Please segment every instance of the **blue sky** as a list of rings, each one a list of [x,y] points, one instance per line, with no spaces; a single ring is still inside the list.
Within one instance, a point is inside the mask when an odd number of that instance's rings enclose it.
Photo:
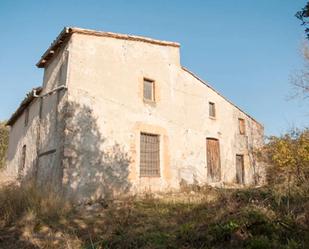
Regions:
[[[82,1],[72,0],[34,1],[0,0],[0,28],[1,32],[0,47],[0,120],[7,119],[17,107],[27,91],[42,83],[43,70],[35,67],[37,61],[64,26],[74,26],[93,29],[146,36],[154,38],[181,42],[181,63],[205,80],[238,106],[264,124],[266,135],[278,135],[293,127],[303,127],[309,125],[309,103],[299,99],[288,100],[292,90],[290,83],[290,76],[303,67],[300,50],[304,40],[303,28],[293,14],[305,5],[306,0],[216,0],[168,1],[164,0],[146,1],[95,0]]]

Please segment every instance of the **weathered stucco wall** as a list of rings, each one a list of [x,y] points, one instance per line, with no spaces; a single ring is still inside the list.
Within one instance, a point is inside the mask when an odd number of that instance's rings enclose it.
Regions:
[[[23,176],[27,176],[31,177],[33,172],[33,164],[34,166],[36,161],[37,155],[37,144],[36,144],[38,136],[38,123],[39,101],[35,100],[30,104],[29,109],[29,114],[28,123],[29,124],[25,125],[25,112],[23,113],[10,129],[9,142],[8,150],[7,155],[7,162],[6,173],[13,178],[17,178],[20,168],[22,164],[22,149],[25,144],[26,146],[26,153],[25,168],[20,172]]]
[[[82,201],[91,198],[107,197],[122,192],[164,191],[179,188],[181,182],[194,183],[209,183],[207,172],[206,138],[217,138],[220,145],[221,181],[212,184],[221,185],[236,182],[236,154],[244,154],[245,184],[255,184],[262,169],[255,159],[253,151],[263,143],[263,127],[256,122],[180,65],[180,55],[178,46],[159,45],[147,42],[73,33],[65,47],[58,51],[45,67],[42,95],[64,84],[68,88],[56,91],[51,94],[35,100],[30,106],[29,127],[23,128],[23,114],[11,128],[8,158],[10,171],[17,173],[23,144],[27,144],[26,167],[34,168],[38,182],[46,186],[51,185]],[[140,177],[140,136],[141,132],[160,135],[160,177]],[[143,101],[143,78],[155,80],[155,104]],[[246,125],[246,135],[239,135],[238,118],[244,118]],[[216,104],[216,119],[209,118],[209,101]]]
[[[62,183],[62,170],[61,166],[63,151],[64,120],[63,115],[66,104],[66,89],[47,94],[58,86],[66,84],[67,74],[67,68],[68,56],[66,52],[68,45],[56,55],[50,64],[46,66],[44,73],[43,89],[40,95],[45,97],[40,97],[33,100],[28,107],[29,111],[29,120],[27,125],[24,124],[26,112],[24,111],[22,114],[11,127],[9,139],[9,147],[7,157],[7,173],[16,178],[22,166],[22,149],[25,144],[26,147],[25,167],[22,171],[23,179],[36,179],[41,186],[45,186],[50,185],[59,189]]]
[[[179,52],[178,47],[163,46],[141,42],[75,34],[71,37],[70,60],[70,75],[68,99],[71,107],[67,120],[65,151],[65,175],[64,182],[72,192],[84,192],[84,195],[101,195],[105,190],[96,188],[102,181],[114,189],[129,189],[133,191],[156,190],[164,190],[178,187],[182,179],[190,183],[196,182],[207,183],[206,137],[218,138],[220,142],[222,177],[222,182],[235,182],[236,154],[245,154],[245,180],[248,185],[253,182],[253,166],[258,170],[258,166],[253,164],[253,159],[248,149],[262,143],[263,129],[250,118],[211,89],[180,67]],[[160,159],[161,177],[139,177],[139,145],[141,131],[160,135]],[[156,104],[150,104],[143,101],[143,77],[155,80]],[[208,101],[216,103],[217,116],[215,120],[209,118],[208,109]],[[239,136],[238,118],[244,118],[246,123],[247,136]],[[119,175],[122,180],[128,176],[128,181],[123,184],[118,183]],[[118,167],[111,166],[114,159]]]
[[[47,186],[47,185],[60,190],[62,186],[63,169],[62,168],[63,147],[64,139],[64,115],[67,103],[66,100],[67,98],[66,89],[56,91],[52,91],[60,86],[65,86],[68,79],[68,72],[69,49],[70,43],[69,43],[60,51],[59,51],[52,61],[46,66],[44,73],[43,90],[41,94],[42,95],[52,92],[52,93],[40,98],[41,103],[40,126],[40,132],[39,147],[38,160],[37,179],[39,184]]]

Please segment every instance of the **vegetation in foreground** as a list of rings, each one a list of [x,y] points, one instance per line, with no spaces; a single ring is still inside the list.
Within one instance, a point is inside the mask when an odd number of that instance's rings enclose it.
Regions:
[[[155,196],[147,195],[142,198],[132,197],[112,202],[73,207],[63,200],[52,195],[48,196],[39,194],[32,186],[22,188],[15,186],[8,186],[0,190],[0,248],[166,248],[267,248],[309,248],[309,202],[307,197],[290,198],[288,207],[286,198],[278,197],[271,188],[222,190],[209,187],[187,186],[182,193],[173,193]]]

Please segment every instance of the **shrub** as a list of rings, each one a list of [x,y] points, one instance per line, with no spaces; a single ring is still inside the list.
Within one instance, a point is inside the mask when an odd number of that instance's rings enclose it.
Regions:
[[[6,127],[5,122],[0,122],[0,169],[4,167],[6,159],[6,154],[8,146],[9,130],[7,126]]]
[[[289,181],[296,184],[300,184],[308,180],[309,176],[309,129],[305,129],[304,131],[295,130],[280,137],[270,137],[269,142],[266,146],[266,150],[271,166],[268,171],[268,182],[273,185],[274,184],[278,184],[285,183]]]
[[[269,165],[267,168],[267,183],[275,190],[278,195],[278,201],[285,200],[289,205],[291,200],[296,199],[300,199],[308,197],[309,187],[309,128],[302,130],[295,130],[279,137],[271,136],[268,142],[260,152],[260,158]]]

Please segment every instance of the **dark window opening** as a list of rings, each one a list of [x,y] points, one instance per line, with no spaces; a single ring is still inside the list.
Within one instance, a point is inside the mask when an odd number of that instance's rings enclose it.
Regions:
[[[145,133],[141,133],[140,136],[140,176],[143,177],[159,177],[160,175],[160,142],[159,135],[149,134]]]

